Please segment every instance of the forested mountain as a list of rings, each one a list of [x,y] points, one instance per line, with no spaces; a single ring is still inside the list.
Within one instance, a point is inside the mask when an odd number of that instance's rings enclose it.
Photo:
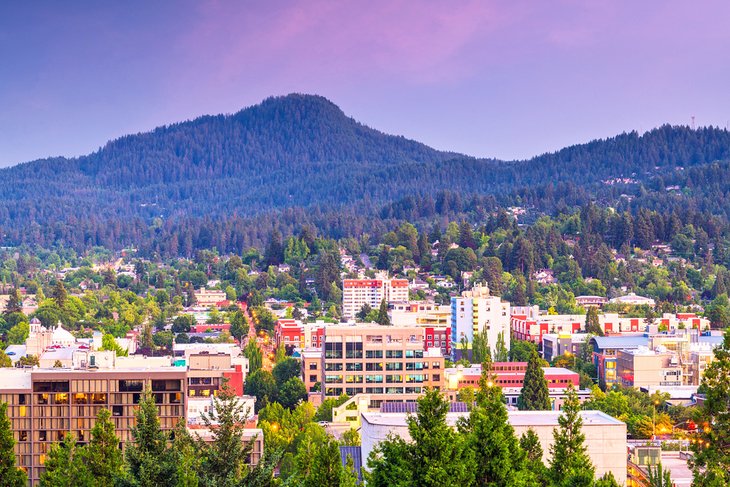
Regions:
[[[634,132],[569,148],[524,161],[496,161],[437,151],[417,142],[375,131],[346,116],[336,105],[319,96],[293,95],[272,98],[232,115],[207,116],[114,140],[93,154],[75,159],[56,158],[34,161],[0,171],[0,223],[3,245],[34,244],[45,246],[64,244],[81,250],[97,244],[115,248],[131,244],[151,253],[189,255],[197,248],[217,247],[221,252],[238,251],[265,240],[273,227],[287,234],[307,224],[332,237],[385,232],[402,219],[424,223],[455,216],[478,219],[499,206],[523,206],[536,213],[567,211],[591,201],[634,211],[640,207],[675,210],[681,214],[714,215],[726,222],[730,214],[729,191],[730,134],[726,130],[663,126],[640,136]]]

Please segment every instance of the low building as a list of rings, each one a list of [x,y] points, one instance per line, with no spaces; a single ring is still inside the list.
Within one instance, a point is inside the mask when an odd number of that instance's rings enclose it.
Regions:
[[[216,290],[201,288],[194,292],[196,302],[196,306],[208,308],[218,306],[218,304],[226,300],[226,293],[220,290]]]
[[[585,445],[589,456],[596,469],[596,478],[611,472],[619,484],[623,485],[626,481],[627,453],[626,424],[600,411],[580,411],[583,422],[582,432],[585,436]],[[390,435],[395,435],[409,442],[410,438],[407,425],[408,413],[393,413],[367,412],[362,414],[361,438],[362,458],[366,460],[377,444],[384,440]],[[543,452],[543,461],[548,463],[550,448],[554,442],[553,430],[559,427],[558,420],[560,413],[556,411],[508,411],[508,419],[518,437],[530,429],[536,433],[540,441]],[[449,412],[447,416],[447,423],[454,427],[459,419],[469,415],[463,412]]]
[[[616,358],[618,379],[623,387],[647,388],[653,386],[671,386],[678,387],[683,385],[682,370],[677,354],[663,350],[653,350],[643,347],[639,347],[635,349],[618,350]]]

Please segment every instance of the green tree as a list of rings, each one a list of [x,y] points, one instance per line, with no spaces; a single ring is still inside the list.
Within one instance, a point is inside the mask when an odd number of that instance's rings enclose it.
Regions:
[[[552,457],[550,463],[550,469],[549,476],[553,485],[562,486],[571,486],[592,485],[595,472],[594,466],[587,454],[584,442],[586,437],[582,432],[582,419],[580,415],[581,406],[576,392],[572,385],[567,390],[567,396],[563,406],[561,414],[558,419],[559,427],[553,431],[554,442],[550,449]],[[590,478],[590,484],[585,484],[586,478]]]
[[[476,486],[485,486],[506,487],[516,485],[532,485],[535,481],[534,476],[527,470],[526,459],[512,428],[508,421],[507,411],[501,387],[494,383],[491,362],[487,361],[482,364],[482,370],[475,404],[467,418],[460,421],[458,427],[461,432],[466,435],[467,441],[475,460],[474,473]]]
[[[9,297],[5,308],[4,313],[6,315],[14,313],[22,313],[22,297],[19,290],[15,288],[9,293]]]
[[[356,318],[361,322],[366,322],[368,315],[372,312],[372,308],[366,303],[364,303],[361,308],[356,315]]]
[[[415,485],[424,486],[458,486],[469,485],[473,481],[474,471],[473,454],[468,448],[462,436],[446,423],[446,415],[449,410],[449,403],[439,390],[429,389],[418,401],[418,413],[407,418],[408,428],[412,441],[410,451],[413,473],[412,477]]]
[[[698,441],[693,444],[694,455],[691,464],[694,479],[693,486],[702,487],[712,487],[724,485],[730,485],[730,332],[726,331],[723,345],[714,349],[714,361],[706,368],[701,387],[705,390],[705,400],[699,412],[705,427],[699,430]]]
[[[533,351],[528,362],[521,391],[518,400],[518,408],[521,410],[550,410],[551,406],[548,387],[545,378],[541,360],[537,351]]]
[[[252,485],[245,482],[252,472],[245,462],[253,450],[253,440],[248,442],[243,441],[243,431],[247,417],[250,412],[226,384],[217,396],[213,397],[213,407],[210,413],[203,413],[201,417],[204,424],[211,432],[212,441],[199,440],[199,448],[201,455],[200,477],[203,485],[225,486],[244,485]]]
[[[263,365],[263,352],[259,347],[255,340],[250,340],[244,348],[242,352],[244,356],[249,360],[249,375],[259,370]]]
[[[92,476],[84,460],[84,449],[77,446],[77,441],[75,436],[69,433],[65,436],[63,441],[52,445],[46,457],[44,465],[45,469],[40,478],[40,487],[68,487],[72,486],[85,487],[92,487],[96,485]]]
[[[88,446],[83,449],[84,460],[97,485],[106,486],[113,486],[116,479],[123,474],[124,461],[120,445],[120,439],[116,436],[114,423],[111,419],[111,412],[103,407],[98,414],[94,426],[91,431],[91,440]]]
[[[604,336],[604,332],[602,330],[600,326],[600,322],[598,314],[598,309],[594,306],[588,306],[586,314],[586,322],[585,329],[586,333],[587,333],[599,336]]]
[[[307,397],[306,385],[297,377],[292,377],[282,384],[278,392],[277,398],[281,405],[287,408],[294,409],[300,401],[306,401]]]
[[[526,466],[532,473],[540,485],[548,485],[547,469],[542,460],[543,452],[539,438],[533,429],[528,429],[520,438],[519,442],[521,449],[525,452],[526,458]]]
[[[537,348],[535,344],[529,341],[519,340],[512,340],[511,342],[509,354],[509,361],[514,362],[528,362],[531,356],[533,351],[537,353]]]
[[[339,443],[329,436],[327,436],[315,449],[309,474],[304,477],[300,485],[303,487],[339,487],[344,475],[340,454]]]
[[[136,422],[132,430],[133,443],[127,446],[125,453],[125,457],[127,468],[134,485],[149,487],[153,487],[165,485],[170,485],[170,481],[174,479],[176,471],[176,465],[167,446],[169,439],[168,435],[161,430],[157,408],[154,398],[150,392],[146,391],[140,402],[135,414]]]
[[[257,397],[256,410],[258,411],[262,409],[271,402],[277,401],[277,383],[270,371],[260,369],[248,375],[244,388],[245,394]]]
[[[115,337],[109,333],[105,333],[102,337],[102,343],[101,350],[114,351],[119,357],[128,355],[128,351],[123,349],[116,341]]]
[[[375,322],[383,326],[390,326],[391,322],[388,313],[388,305],[384,298],[381,302]]]
[[[58,280],[56,283],[52,293],[52,297],[56,304],[59,309],[63,310],[66,304],[67,298],[68,297],[66,289],[62,281]]]
[[[30,328],[28,322],[20,322],[8,330],[7,335],[7,340],[9,344],[18,344],[16,345],[24,344],[28,337],[30,332]]]
[[[488,356],[491,360],[491,351],[486,333],[475,332],[472,342],[472,354],[471,361],[474,363],[481,363],[487,359]]]
[[[671,472],[668,470],[664,470],[662,465],[660,461],[657,466],[653,468],[650,464],[647,469],[647,476],[649,484],[649,487],[673,487],[673,483],[671,479]]]
[[[247,318],[241,310],[238,310],[231,314],[230,321],[230,332],[233,337],[241,343],[242,343],[243,339],[249,332],[249,324]]]
[[[12,361],[8,355],[2,350],[2,345],[0,345],[0,368],[3,368],[12,367]]]
[[[508,361],[509,353],[508,349],[507,349],[505,341],[504,332],[499,332],[498,334],[496,346],[495,350],[494,361],[497,362],[504,362]]]
[[[285,382],[292,378],[300,377],[301,373],[301,367],[300,362],[293,358],[289,357],[275,365],[272,371],[272,373],[276,381],[278,387],[282,387]]]
[[[14,449],[15,443],[10,420],[7,413],[8,408],[7,403],[0,403],[0,478],[4,486],[11,487],[25,487],[27,483],[27,474],[16,466],[16,457]]]
[[[198,473],[201,464],[201,460],[198,449],[198,444],[188,431],[186,427],[185,420],[181,418],[176,427],[173,434],[174,438],[170,450],[172,457],[172,462],[175,467],[174,483],[175,487],[198,487],[199,483],[199,478]]]

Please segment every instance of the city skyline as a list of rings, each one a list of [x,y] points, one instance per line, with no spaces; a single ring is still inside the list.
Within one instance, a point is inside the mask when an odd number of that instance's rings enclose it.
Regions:
[[[0,7],[0,58],[9,75],[0,77],[0,167],[51,156],[78,156],[94,151],[110,139],[207,114],[232,113],[272,96],[294,92],[315,93],[329,98],[353,118],[376,129],[418,140],[434,148],[503,159],[523,158],[631,130],[645,131],[664,123],[710,125],[726,128],[730,117],[730,101],[721,95],[730,69],[729,33],[722,27],[730,6],[719,2],[691,5],[678,2],[616,3],[609,5],[583,5],[577,2],[511,4],[507,2],[465,2],[457,8],[446,2],[430,2],[424,7],[402,2],[359,3],[318,1],[303,7],[287,2],[232,4],[217,2],[162,2],[155,4],[37,3],[29,5],[7,3]]]

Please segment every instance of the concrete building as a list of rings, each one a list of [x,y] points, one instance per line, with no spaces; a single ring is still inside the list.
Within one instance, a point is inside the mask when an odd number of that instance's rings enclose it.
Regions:
[[[452,324],[451,329],[452,357],[459,358],[462,352],[460,350],[462,339],[466,339],[469,349],[473,342],[474,334],[478,333],[487,337],[493,356],[496,350],[496,345],[501,335],[508,350],[510,346],[510,304],[495,296],[491,296],[487,285],[478,285],[471,290],[463,292],[461,297],[451,297]]]
[[[424,350],[425,328],[416,326],[410,327],[383,326],[371,324],[349,324],[345,325],[330,325],[325,328],[324,343],[321,349],[305,349],[302,354],[303,379],[309,393],[319,393],[320,399],[335,398],[344,393],[351,397],[357,394],[369,394],[374,408],[384,401],[413,401],[419,397],[425,387],[441,388],[443,384],[444,358],[439,349]]]
[[[626,387],[645,388],[652,386],[683,386],[682,369],[677,354],[663,350],[653,350],[642,347],[634,349],[618,350],[616,358],[618,379],[621,385]]]
[[[207,308],[213,307],[226,300],[226,292],[219,290],[214,290],[203,288],[198,289],[200,290],[194,291],[194,295],[196,300],[196,306]]]
[[[627,453],[626,424],[600,411],[580,411],[583,422],[582,431],[586,438],[585,443],[588,455],[596,468],[596,478],[611,471],[619,484],[623,485],[626,481]],[[407,413],[395,413],[367,412],[362,414],[361,427],[362,458],[366,460],[377,444],[392,434],[400,437],[407,441],[411,441],[407,426]],[[518,437],[531,428],[539,437],[543,453],[543,461],[547,463],[553,441],[553,430],[558,427],[559,411],[508,411],[508,418]],[[468,415],[468,413],[451,412],[447,414],[447,423],[454,427],[458,419]]]
[[[493,367],[493,382],[500,386],[507,402],[508,407],[516,408],[518,398],[521,392],[527,367],[527,362],[494,362]],[[551,403],[553,410],[560,410],[566,397],[566,389],[571,385],[578,389],[580,385],[580,379],[578,374],[568,369],[557,367],[543,367],[545,378],[548,385]],[[459,366],[445,369],[444,374],[444,389],[452,401],[457,401],[459,391],[466,387],[478,389],[482,371],[481,365],[475,363],[470,367]],[[578,395],[582,402],[590,397],[590,390],[578,390]]]
[[[366,304],[373,309],[378,309],[384,299],[387,303],[408,301],[409,297],[409,282],[405,279],[343,279],[343,318],[348,319],[354,319],[356,315],[362,308]]]
[[[111,411],[117,434],[123,445],[132,440],[131,432],[134,422],[134,410],[145,389],[150,389],[157,403],[161,427],[165,430],[173,430],[180,417],[184,417],[186,412],[186,369],[170,368],[165,370],[123,369],[94,370],[42,369],[24,369],[4,370],[0,377],[0,401],[10,404],[8,412],[16,441],[16,451],[19,466],[27,470],[31,484],[36,484],[40,478],[46,454],[53,443],[61,441],[69,431],[83,444],[90,440],[90,433],[100,408],[106,408]]]
[[[588,337],[586,333],[577,333],[569,334],[546,334],[542,335],[542,355],[545,360],[549,362],[562,355],[569,354],[575,355],[579,354],[582,347]]]
[[[275,325],[274,338],[277,345],[290,346],[301,349],[314,347],[318,348],[322,346],[322,339],[324,335],[325,322],[321,321],[313,323],[302,323],[301,321],[292,319],[279,319]]]

